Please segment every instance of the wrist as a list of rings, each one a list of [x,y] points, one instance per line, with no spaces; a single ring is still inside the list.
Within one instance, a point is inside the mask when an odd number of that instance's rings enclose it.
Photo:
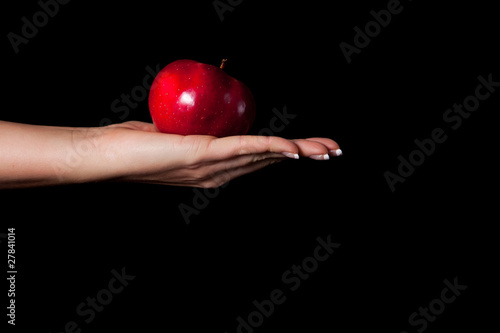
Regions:
[[[95,181],[104,180],[110,177],[106,171],[111,171],[106,168],[104,141],[106,128],[66,128],[69,132],[66,141],[65,147],[59,155],[57,160],[54,162],[53,169],[59,183],[81,183]]]

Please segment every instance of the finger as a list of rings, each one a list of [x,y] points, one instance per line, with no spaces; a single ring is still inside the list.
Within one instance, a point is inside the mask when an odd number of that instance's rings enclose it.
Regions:
[[[123,123],[117,124],[109,125],[109,127],[115,127],[131,129],[135,130],[139,130],[149,132],[159,132],[153,123],[149,123],[137,121],[128,121]]]
[[[209,188],[219,187],[232,180],[238,177],[254,172],[272,164],[277,163],[284,159],[280,157],[278,158],[269,158],[257,161],[257,162],[245,165],[241,167],[231,169],[227,169],[223,170],[200,182],[199,185],[200,187]]]
[[[329,151],[329,155],[332,156],[340,156],[342,155],[342,151],[337,143],[333,140],[326,138],[319,138],[313,137],[315,138],[308,138],[304,140],[310,141],[314,141],[323,144]]]
[[[280,154],[284,153],[293,154],[292,155],[298,154],[299,150],[296,144],[289,140],[280,137],[264,136],[245,136],[233,136],[212,140],[206,150],[206,158],[213,160],[223,160],[237,156],[267,153],[267,152]]]
[[[203,166],[204,171],[207,175],[211,176],[225,170],[230,170],[239,168],[265,160],[271,159],[282,160],[287,159],[284,155],[276,153],[264,153],[260,154],[254,154],[238,156],[228,159],[220,161],[220,160],[209,162]]]
[[[212,162],[207,162],[195,169],[187,168],[182,168],[178,170],[170,171],[170,178],[174,173],[175,175],[176,182],[164,182],[156,178],[150,181],[154,182],[177,186],[197,186],[204,187],[204,184],[207,183],[216,178],[222,181],[223,176],[231,174],[230,170],[239,169],[253,164],[262,162],[266,160],[275,160],[277,161],[286,159],[286,157],[280,154],[270,153],[264,153],[266,154],[238,156],[228,160]]]
[[[323,144],[319,142],[303,139],[296,139],[292,141],[299,147],[299,155],[307,157],[317,160],[329,160],[328,148]]]

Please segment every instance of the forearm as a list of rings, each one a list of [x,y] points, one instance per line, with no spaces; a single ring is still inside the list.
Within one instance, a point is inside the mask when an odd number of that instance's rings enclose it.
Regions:
[[[290,140],[277,137],[249,136],[238,136],[219,138],[209,136],[195,135],[184,136],[172,134],[159,133],[153,124],[133,122],[93,128],[77,128],[27,125],[0,121],[0,189],[54,185],[109,180],[155,183],[160,184],[182,186],[217,187],[232,179],[282,160],[286,157],[297,159],[299,155],[322,160],[328,159],[329,153],[333,156],[339,156],[339,145],[333,141],[325,138]]]
[[[93,172],[89,172],[98,165],[96,159],[96,145],[100,135],[93,129],[44,126],[38,126],[6,122],[0,121],[0,188],[14,188],[51,185],[90,181],[98,176],[98,169]]]

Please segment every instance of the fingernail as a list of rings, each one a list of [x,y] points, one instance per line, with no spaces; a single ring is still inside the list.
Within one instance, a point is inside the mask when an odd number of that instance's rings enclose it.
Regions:
[[[295,159],[299,159],[299,155],[294,153],[284,152],[282,152],[283,155],[289,158]]]
[[[337,149],[335,150],[330,150],[330,154],[332,154],[334,156],[339,156],[343,155],[343,154],[341,149]]]
[[[329,156],[328,154],[325,154],[321,155],[312,155],[308,157],[316,160],[329,160]]]

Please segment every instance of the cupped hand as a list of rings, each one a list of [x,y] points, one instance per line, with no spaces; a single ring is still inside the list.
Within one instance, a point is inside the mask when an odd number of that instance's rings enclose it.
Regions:
[[[113,166],[114,173],[119,176],[113,178],[120,180],[180,186],[187,186],[208,188],[218,187],[235,178],[255,171],[274,163],[289,159],[296,159],[304,157],[320,160],[327,160],[331,156],[338,156],[342,154],[338,144],[333,140],[325,138],[314,138],[290,140],[279,137],[269,136],[255,136],[247,135],[219,138],[211,136],[195,135],[187,136],[159,133],[153,124],[132,121],[105,127],[99,146],[106,162]]]

